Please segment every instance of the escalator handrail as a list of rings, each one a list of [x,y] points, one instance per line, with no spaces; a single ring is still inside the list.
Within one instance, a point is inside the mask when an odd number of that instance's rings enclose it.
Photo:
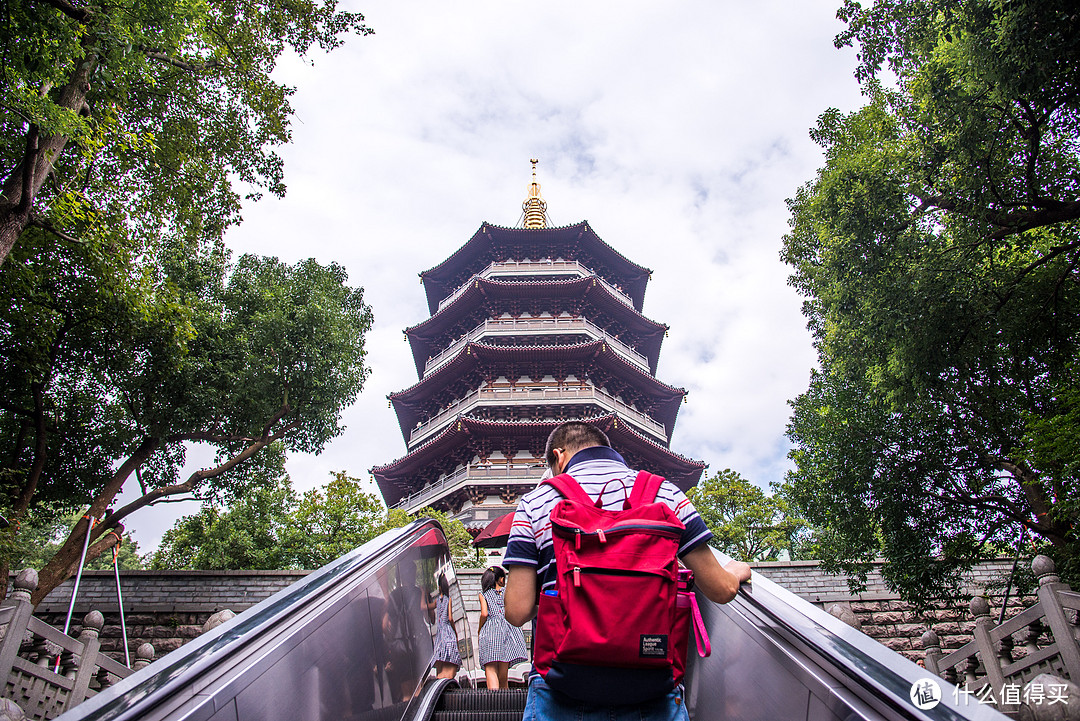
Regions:
[[[290,585],[221,625],[209,631],[58,717],[55,721],[76,721],[89,718],[122,721],[139,719],[208,672],[218,669],[223,660],[260,641],[297,608],[345,577],[357,575],[362,576],[380,567],[434,529],[443,530],[437,520],[421,519],[401,528],[388,531]]]
[[[828,613],[754,571],[750,589],[744,586],[730,606],[744,615],[754,615],[828,664],[833,677],[880,713],[884,703],[892,718],[925,721],[1006,721],[1007,717],[988,705],[980,704],[955,705],[952,685]],[[942,690],[941,702],[934,709],[922,710],[913,705],[908,694],[913,684],[922,679],[933,679]],[[713,549],[722,565],[731,559]]]

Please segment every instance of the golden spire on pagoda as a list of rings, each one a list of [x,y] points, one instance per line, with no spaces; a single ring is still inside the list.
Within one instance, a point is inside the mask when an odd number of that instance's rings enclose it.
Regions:
[[[532,181],[528,188],[528,198],[523,202],[524,222],[524,228],[547,228],[546,203],[542,198],[539,184],[536,175],[536,167],[538,159],[530,159],[532,166]]]

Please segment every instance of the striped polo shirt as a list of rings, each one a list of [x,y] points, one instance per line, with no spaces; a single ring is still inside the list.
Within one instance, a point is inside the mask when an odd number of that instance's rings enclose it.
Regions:
[[[536,569],[539,587],[543,590],[554,587],[557,576],[555,564],[550,514],[562,496],[550,485],[542,484],[522,497],[516,510],[503,562],[504,566],[530,566]],[[602,501],[604,510],[621,510],[625,499],[629,496],[637,475],[617,452],[605,445],[584,448],[573,455],[565,471],[571,475],[594,501],[603,493]],[[655,501],[667,504],[685,526],[678,551],[680,557],[710,540],[713,536],[686,495],[672,483],[665,480],[658,491]]]

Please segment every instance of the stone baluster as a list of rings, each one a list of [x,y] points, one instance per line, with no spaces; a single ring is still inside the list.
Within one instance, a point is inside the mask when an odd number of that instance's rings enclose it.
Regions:
[[[136,652],[136,660],[132,666],[133,670],[137,671],[145,667],[153,661],[155,653],[154,647],[149,643],[143,643],[138,648]]]
[[[14,579],[12,592],[3,603],[4,607],[14,606],[15,610],[6,627],[4,636],[0,643],[0,679],[8,679],[23,642],[27,626],[32,615],[33,608],[30,602],[31,595],[38,585],[38,573],[32,569],[24,569]]]
[[[68,679],[74,681],[76,674],[76,663],[75,656],[72,651],[61,647],[51,655],[56,658],[57,654],[59,658],[58,669],[58,673]]]
[[[58,652],[55,646],[49,642],[43,637],[34,637],[30,643],[30,648],[28,655],[33,662],[38,666],[42,668],[48,668],[52,666],[51,662]]]
[[[978,671],[981,665],[977,654],[973,654],[963,662],[964,683],[969,689],[973,689],[978,676]]]
[[[993,626],[993,621],[990,615],[990,607],[986,598],[982,596],[977,596],[972,599],[969,607],[975,619],[974,635],[979,658],[982,662],[986,674],[986,678],[992,688],[994,698],[1000,700],[1005,683],[1005,679],[999,661],[998,653],[992,640],[990,632]],[[999,710],[1002,708],[999,702]]]
[[[65,703],[64,710],[70,709],[86,699],[91,681],[97,672],[97,661],[99,653],[100,641],[99,636],[104,624],[103,614],[93,609],[83,617],[83,627],[78,638],[81,646],[75,665],[77,670],[74,676],[74,686]]]
[[[1013,655],[1014,641],[1012,636],[1004,636],[998,643],[998,653],[999,665],[1003,668],[1012,663],[1014,659]]]
[[[938,663],[942,656],[939,636],[932,630],[927,630],[920,638],[921,645],[925,650],[925,668],[930,672],[938,676],[942,676]]]
[[[1066,617],[1058,592],[1071,590],[1067,584],[1061,583],[1052,560],[1040,554],[1032,561],[1032,569],[1039,581],[1038,596],[1039,602],[1058,648],[1058,652],[1068,676],[1073,679],[1080,679],[1080,645],[1073,634],[1071,625]]]
[[[100,692],[111,686],[113,682],[111,677],[107,670],[103,667],[99,667],[91,683],[90,688],[96,692]]]
[[[1041,620],[1037,619],[1027,626],[1023,642],[1027,655],[1031,655],[1039,650],[1039,646],[1038,642],[1044,631],[1045,627]]]

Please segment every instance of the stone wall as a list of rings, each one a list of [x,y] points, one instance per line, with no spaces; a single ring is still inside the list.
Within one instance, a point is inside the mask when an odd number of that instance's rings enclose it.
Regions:
[[[917,616],[913,607],[888,590],[877,571],[869,574],[866,591],[855,595],[849,592],[846,577],[826,574],[815,561],[761,563],[753,564],[755,571],[831,613],[842,618],[890,648],[918,662],[924,655],[918,638],[931,627],[941,639],[945,654],[970,640],[974,622],[967,603],[971,596],[990,586],[1003,587],[1012,565],[1011,558],[984,563],[970,573],[960,602],[935,604]],[[215,612],[226,609],[239,613],[306,575],[307,571],[122,571],[121,580],[130,652],[146,641],[154,645],[158,658],[200,634],[201,625]],[[114,573],[110,571],[87,571],[83,576],[73,616],[73,635],[83,615],[94,608],[105,615],[106,624],[101,637],[103,649],[119,660],[124,660]],[[35,612],[49,624],[62,628],[67,611],[73,582],[69,580],[49,594]],[[479,570],[462,570],[458,572],[464,606],[473,630],[479,621]],[[1034,602],[1034,598],[1011,599],[1007,618]],[[989,596],[995,622],[1001,597]]]
[[[121,571],[121,587],[129,647],[131,656],[142,642],[149,642],[154,646],[157,659],[198,636],[204,623],[215,612],[226,609],[239,613],[307,575],[308,571]],[[124,661],[124,648],[114,571],[85,571],[82,577],[72,619],[74,636],[84,615],[95,609],[104,615],[106,624],[101,633],[102,650],[119,661]],[[68,611],[74,580],[70,579],[51,592],[36,608],[35,615],[57,628],[63,628]]]
[[[922,661],[925,655],[920,643],[920,636],[930,628],[941,638],[943,654],[956,649],[973,638],[974,619],[968,605],[972,596],[987,594],[995,624],[1001,605],[1002,595],[1013,565],[1013,559],[996,559],[979,565],[966,575],[959,600],[952,602],[932,602],[925,611],[917,613],[913,605],[903,601],[889,589],[877,569],[868,573],[865,591],[853,595],[849,589],[846,576],[828,574],[821,570],[818,561],[781,562],[751,564],[756,572],[849,623],[889,648],[915,661]],[[1005,617],[1009,618],[1036,602],[1035,596],[1017,597],[1014,591],[1010,598]],[[987,593],[988,587],[997,591]]]

